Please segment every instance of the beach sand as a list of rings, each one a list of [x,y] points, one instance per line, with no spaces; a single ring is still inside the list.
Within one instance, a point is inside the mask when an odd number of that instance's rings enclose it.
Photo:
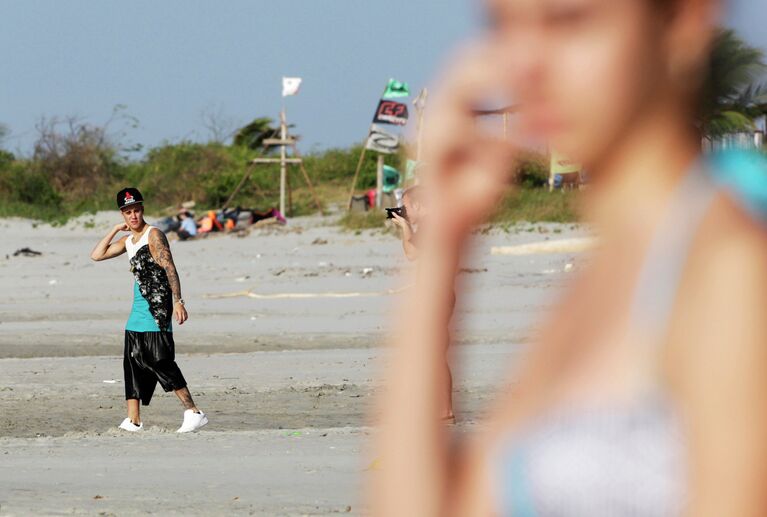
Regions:
[[[131,306],[132,282],[126,256],[97,264],[89,260],[90,249],[119,219],[117,212],[103,212],[56,227],[18,219],[0,219],[4,239],[0,243],[0,460],[0,515],[59,514],[128,515],[155,513],[169,515],[316,515],[365,512],[360,488],[375,470],[368,444],[374,431],[369,413],[382,380],[379,374],[390,311],[407,287],[409,266],[403,258],[398,239],[379,231],[343,232],[328,217],[296,218],[284,227],[257,228],[243,235],[218,235],[196,241],[171,243],[191,320],[174,328],[178,362],[200,407],[209,415],[211,424],[195,435],[175,435],[182,412],[176,397],[159,389],[142,415],[147,430],[141,435],[120,434],[115,427],[125,415],[122,375],[122,329]],[[580,257],[557,246],[532,247],[553,252],[493,256],[491,248],[587,237],[588,231],[569,225],[522,225],[504,231],[497,228],[479,235],[460,279],[462,287],[455,322],[460,331],[454,351],[456,359],[457,434],[471,430],[512,372],[537,320]],[[38,256],[13,255],[16,250],[27,247],[42,253]]]

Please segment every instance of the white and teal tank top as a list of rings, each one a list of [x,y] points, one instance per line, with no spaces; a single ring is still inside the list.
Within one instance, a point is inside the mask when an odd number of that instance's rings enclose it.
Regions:
[[[148,241],[151,231],[161,231],[153,226],[148,226],[134,245],[132,235],[126,239],[125,244],[132,272],[134,276],[134,299],[131,313],[126,324],[126,330],[142,332],[172,331],[171,319],[172,315],[172,294],[166,272],[160,265],[155,262],[149,249]]]

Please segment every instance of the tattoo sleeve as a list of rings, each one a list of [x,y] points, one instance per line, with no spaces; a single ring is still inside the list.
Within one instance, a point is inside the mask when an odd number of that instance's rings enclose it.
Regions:
[[[150,250],[155,262],[165,269],[173,296],[174,301],[181,299],[181,289],[179,277],[173,260],[168,241],[165,235],[162,231],[158,230],[151,233],[149,239]]]

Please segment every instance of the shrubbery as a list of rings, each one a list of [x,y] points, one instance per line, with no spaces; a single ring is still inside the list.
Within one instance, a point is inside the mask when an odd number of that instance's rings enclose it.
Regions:
[[[231,204],[264,210],[279,205],[279,166],[275,164],[251,166],[250,162],[262,153],[245,146],[187,142],[162,145],[149,150],[140,160],[129,160],[105,129],[71,120],[52,120],[38,125],[39,137],[31,157],[21,158],[0,150],[0,216],[16,215],[47,220],[62,221],[85,212],[114,208],[114,192],[126,186],[137,186],[147,198],[148,211],[156,215],[185,201],[194,200],[199,209],[218,208],[224,204],[246,174],[250,175]],[[356,146],[312,152],[304,156],[304,164],[324,208],[331,203],[345,205],[362,146]],[[528,155],[518,165],[517,184],[525,190],[546,184],[548,163],[543,155]],[[294,216],[313,213],[316,207],[301,173],[295,165],[289,165]],[[365,156],[356,188],[358,194],[376,186],[376,154],[368,151]],[[384,157],[386,163],[404,171],[405,156],[392,155]],[[509,209],[515,202],[508,201],[501,213],[512,213]],[[535,210],[545,219],[561,217]],[[365,226],[379,220],[374,217],[365,219]],[[542,197],[534,203],[546,203]]]

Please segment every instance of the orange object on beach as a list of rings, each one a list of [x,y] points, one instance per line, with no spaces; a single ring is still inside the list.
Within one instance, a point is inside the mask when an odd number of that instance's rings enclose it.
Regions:
[[[200,222],[200,227],[198,232],[203,233],[214,231],[223,231],[223,226],[218,220],[214,211],[210,210],[207,214]]]

